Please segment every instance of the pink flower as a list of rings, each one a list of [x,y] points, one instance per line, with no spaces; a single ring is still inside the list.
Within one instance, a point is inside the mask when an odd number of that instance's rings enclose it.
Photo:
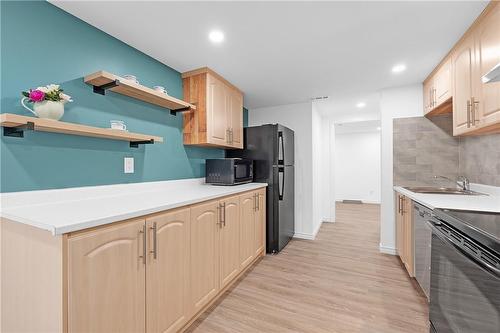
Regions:
[[[43,91],[39,90],[30,90],[29,97],[31,101],[35,102],[39,102],[43,101],[45,97],[45,93]]]

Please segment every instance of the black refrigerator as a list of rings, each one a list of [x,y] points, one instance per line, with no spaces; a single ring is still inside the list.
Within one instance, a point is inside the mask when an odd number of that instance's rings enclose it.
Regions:
[[[226,150],[226,157],[235,157],[248,158],[254,160],[254,181],[268,183],[266,213],[267,217],[266,242],[267,253],[277,253],[285,247],[294,234],[294,131],[279,124],[269,124],[260,126],[244,128],[244,150]]]

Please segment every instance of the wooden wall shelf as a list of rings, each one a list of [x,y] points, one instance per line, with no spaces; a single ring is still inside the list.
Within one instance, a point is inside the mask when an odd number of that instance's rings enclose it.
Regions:
[[[84,82],[93,86],[94,92],[104,95],[106,90],[110,90],[114,92],[147,102],[155,105],[170,109],[171,110],[171,114],[176,115],[177,112],[183,112],[197,109],[194,105],[160,92],[153,89],[136,83],[105,71],[98,71],[98,72],[85,76]]]
[[[133,133],[126,131],[95,127],[84,125],[54,120],[24,116],[13,114],[5,113],[0,115],[0,126],[4,127],[4,135],[16,137],[24,137],[24,131],[29,130],[40,131],[73,135],[93,137],[116,140],[126,141],[130,142],[130,147],[138,147],[139,144],[150,144],[163,142],[163,138],[144,134]]]

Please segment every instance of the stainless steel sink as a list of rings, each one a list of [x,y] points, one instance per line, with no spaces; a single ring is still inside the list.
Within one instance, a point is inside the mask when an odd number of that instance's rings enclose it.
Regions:
[[[408,190],[416,193],[435,194],[440,194],[463,195],[488,195],[486,194],[469,190],[464,190],[457,188],[435,187],[403,187]]]

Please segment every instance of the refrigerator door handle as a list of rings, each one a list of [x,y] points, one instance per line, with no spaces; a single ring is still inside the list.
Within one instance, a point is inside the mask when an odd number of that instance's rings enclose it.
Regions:
[[[285,154],[284,147],[283,132],[279,131],[278,134],[278,145],[279,143],[278,151],[278,164],[283,165],[284,165],[285,156],[283,155]]]
[[[279,176],[278,192],[279,200],[282,201],[283,199],[284,194],[285,178],[285,168],[283,167],[278,167],[278,178]]]

